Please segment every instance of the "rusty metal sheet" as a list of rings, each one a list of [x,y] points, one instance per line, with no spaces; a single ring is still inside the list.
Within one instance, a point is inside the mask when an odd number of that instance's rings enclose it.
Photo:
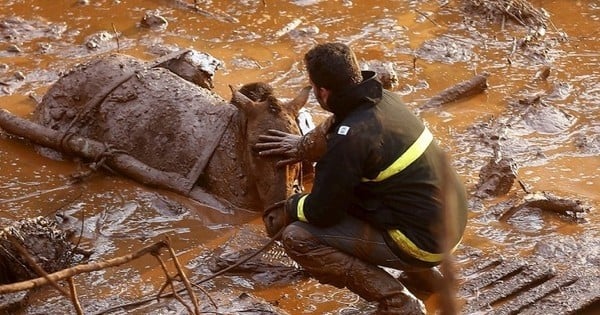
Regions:
[[[577,268],[566,271],[556,271],[554,265],[547,262],[528,263],[520,260],[501,258],[491,258],[474,266],[470,266],[462,271],[464,282],[459,290],[459,296],[467,300],[462,309],[462,314],[497,314],[501,315],[516,314],[592,314],[596,311],[600,311],[600,271]]]
[[[572,273],[558,279],[560,284],[555,290],[551,290],[547,295],[533,304],[526,304],[527,308],[517,310],[516,312],[510,313],[499,310],[503,314],[594,314],[600,314],[600,276],[598,273],[590,275],[587,271],[579,277]],[[537,290],[532,290],[527,293],[535,294]],[[570,281],[577,277],[576,281]]]
[[[555,275],[554,271],[550,268],[537,266],[533,267],[527,266],[519,272],[503,280],[496,281],[486,288],[473,299],[470,300],[465,310],[467,314],[479,310],[488,308],[493,305],[499,304],[522,292],[524,292],[531,288],[531,287],[544,282],[554,277]]]
[[[509,261],[509,262],[501,264],[479,274],[475,277],[463,283],[459,291],[459,296],[471,296],[477,294],[486,287],[511,275],[520,272],[526,265],[526,263],[521,261]]]

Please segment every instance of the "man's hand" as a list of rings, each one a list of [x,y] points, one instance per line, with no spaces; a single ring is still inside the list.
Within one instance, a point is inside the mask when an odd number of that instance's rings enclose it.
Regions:
[[[259,156],[279,156],[282,158],[275,164],[279,167],[295,163],[302,160],[302,154],[300,146],[301,146],[302,136],[271,129],[269,130],[267,135],[259,135],[259,142],[254,146],[259,152]]]
[[[282,229],[286,226],[293,221],[288,215],[284,205],[281,205],[281,207],[276,208],[268,212],[263,215],[263,221],[265,225],[268,236],[271,237],[278,233]]]

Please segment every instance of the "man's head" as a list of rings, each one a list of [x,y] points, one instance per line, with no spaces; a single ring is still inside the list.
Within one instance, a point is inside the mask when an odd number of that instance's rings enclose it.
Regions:
[[[355,56],[351,49],[347,45],[340,43],[327,43],[317,45],[305,54],[304,59],[311,83],[314,89],[315,95],[320,104],[326,109],[326,100],[329,93],[334,93],[359,84],[362,80],[361,71]]]

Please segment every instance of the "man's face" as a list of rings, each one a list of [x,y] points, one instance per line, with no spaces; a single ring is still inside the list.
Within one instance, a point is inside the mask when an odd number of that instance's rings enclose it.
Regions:
[[[313,89],[313,92],[319,104],[323,109],[327,111],[331,111],[328,106],[327,104],[327,100],[329,95],[329,90],[325,89],[326,88],[318,87],[311,79],[310,83]]]

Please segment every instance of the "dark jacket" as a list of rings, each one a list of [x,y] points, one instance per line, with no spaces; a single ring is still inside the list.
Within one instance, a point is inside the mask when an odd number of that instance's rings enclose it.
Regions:
[[[442,248],[439,242],[443,225],[442,185],[445,178],[450,178],[446,186],[457,201],[453,206],[458,212],[453,219],[457,232],[450,243],[457,244],[466,226],[466,205],[464,189],[456,174],[443,158],[443,153],[433,139],[421,154],[404,169],[381,181],[370,181],[396,161],[425,132],[425,126],[403,103],[399,97],[393,93],[383,89],[373,72],[363,72],[364,81],[357,86],[329,98],[328,105],[335,115],[335,122],[329,130],[327,136],[327,151],[317,163],[312,191],[307,195],[294,195],[288,201],[287,210],[289,215],[319,226],[333,225],[346,215],[351,214],[370,222],[374,226],[386,231],[397,229],[421,249],[434,253],[440,253]],[[384,233],[387,241],[392,242],[388,234]]]

